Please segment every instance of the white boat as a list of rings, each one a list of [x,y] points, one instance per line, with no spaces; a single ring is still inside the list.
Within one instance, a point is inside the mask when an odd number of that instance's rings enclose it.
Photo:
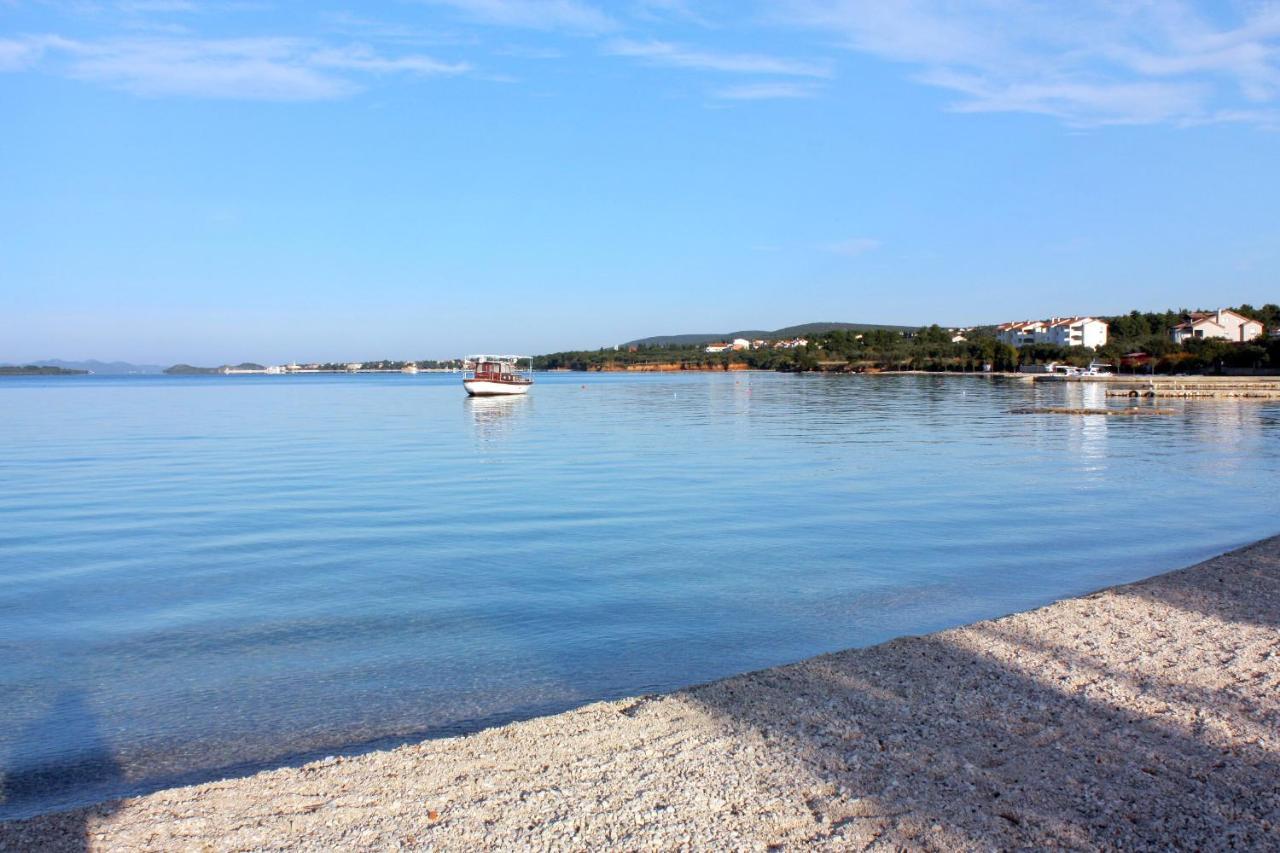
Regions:
[[[466,358],[463,374],[463,387],[470,396],[506,396],[527,394],[533,383],[532,357],[526,356],[503,355],[473,355]],[[528,367],[523,369],[518,366],[521,361],[528,361]]]
[[[1085,371],[1084,375],[1095,376],[1110,376],[1114,375],[1112,371],[1112,365],[1109,363],[1101,362],[1095,359],[1093,360]]]
[[[1058,377],[1070,378],[1108,376],[1113,376],[1110,364],[1093,360],[1088,367],[1079,367],[1071,365],[1060,364],[1052,362],[1046,365],[1046,372]]]

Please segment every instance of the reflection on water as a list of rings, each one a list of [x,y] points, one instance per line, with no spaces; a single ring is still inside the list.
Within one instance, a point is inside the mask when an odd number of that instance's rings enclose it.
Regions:
[[[476,438],[482,442],[492,442],[500,440],[512,430],[520,420],[527,416],[528,410],[533,404],[531,395],[511,395],[513,396],[465,397],[463,401],[471,416]]]
[[[0,483],[0,766],[8,786],[0,817],[90,798],[134,784],[207,776],[312,752],[428,734],[453,733],[596,699],[667,689],[827,651],[1000,614],[1194,561],[1274,531],[1280,470],[1280,403],[1169,401],[1173,417],[1121,418],[1010,415],[1015,406],[1105,406],[1101,385],[935,376],[804,376],[728,373],[680,375],[544,375],[524,398],[466,398],[454,377],[400,376],[0,379]],[[1194,513],[1179,502],[1194,493]]]

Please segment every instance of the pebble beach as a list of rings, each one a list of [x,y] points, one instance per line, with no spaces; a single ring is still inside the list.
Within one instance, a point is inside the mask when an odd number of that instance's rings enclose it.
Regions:
[[[390,750],[322,761],[0,824],[0,850],[202,850],[747,849],[1169,849],[1280,848],[1280,536],[1178,571],[1002,618],[820,657],[663,695],[599,703],[462,737],[426,741]]]

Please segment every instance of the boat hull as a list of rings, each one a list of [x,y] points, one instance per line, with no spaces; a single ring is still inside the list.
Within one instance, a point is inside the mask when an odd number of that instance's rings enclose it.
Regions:
[[[532,386],[530,382],[507,382],[482,379],[464,379],[463,384],[464,388],[469,396],[506,396],[527,394]]]

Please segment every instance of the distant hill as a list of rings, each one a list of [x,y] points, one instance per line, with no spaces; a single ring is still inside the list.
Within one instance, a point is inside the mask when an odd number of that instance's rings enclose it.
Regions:
[[[106,362],[96,360],[78,361],[69,361],[58,359],[48,359],[29,363],[38,366],[62,368],[66,370],[85,371],[95,374],[157,374],[162,372],[163,367],[159,365],[134,364],[120,361]]]
[[[902,332],[914,331],[920,327],[882,324],[827,322],[816,322],[781,328],[773,331],[755,330],[743,330],[732,332],[705,334],[688,334],[656,336],[626,342],[623,346],[666,346],[673,345],[688,346],[719,341],[730,341],[735,338],[754,339],[778,339],[820,334],[832,331],[842,330],[865,331],[879,329]]]

